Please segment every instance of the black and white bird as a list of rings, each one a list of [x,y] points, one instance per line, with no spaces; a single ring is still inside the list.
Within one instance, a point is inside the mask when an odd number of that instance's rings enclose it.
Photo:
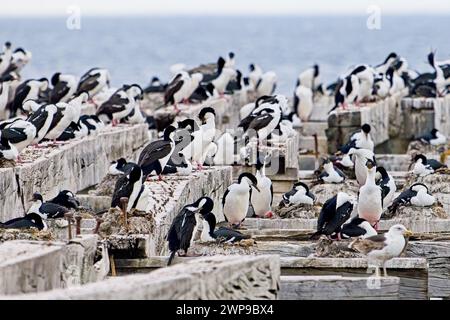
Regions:
[[[75,107],[67,103],[61,102],[56,104],[57,111],[53,118],[52,122],[47,133],[44,138],[50,140],[56,141],[61,135],[70,125],[73,122],[78,123],[78,112]]]
[[[150,94],[151,93],[162,93],[164,92],[167,85],[161,83],[160,79],[157,77],[153,77],[150,82],[150,85],[145,88],[144,89],[144,93]]]
[[[314,90],[317,84],[317,82],[319,75],[319,67],[316,63],[315,65],[301,72],[298,77],[297,82],[297,87],[301,86]]]
[[[258,159],[256,166],[256,170],[255,178],[256,176],[258,190],[252,190],[251,195],[251,204],[253,208],[254,213],[257,217],[270,218],[273,216],[272,210],[273,194],[273,187],[272,182],[270,178],[266,176],[265,171],[265,160],[262,162]]]
[[[195,130],[192,134],[193,139],[191,143],[185,148],[182,151],[187,160],[191,161],[194,166],[201,170],[207,156],[208,150],[213,141],[216,134],[215,116],[216,116],[214,108],[210,107],[205,107],[200,110],[198,117],[201,123],[199,130]]]
[[[431,195],[428,188],[425,184],[421,183],[415,183],[407,189],[402,192],[393,202],[391,206],[388,208],[390,213],[394,214],[400,206],[402,206],[410,204],[414,206],[422,207],[426,207],[431,206],[435,203],[436,199],[433,195]]]
[[[333,162],[332,162],[328,159],[326,159],[323,164],[323,171],[319,174],[318,178],[320,182],[327,183],[335,183],[333,184],[342,183],[345,179],[345,174],[340,170],[334,166]]]
[[[83,115],[79,118],[78,123],[82,129],[79,130],[85,131],[86,135],[90,135],[95,134],[101,131],[105,126],[105,125],[102,120],[100,120],[98,116],[94,115]]]
[[[407,244],[407,240],[404,238],[411,236],[412,232],[408,230],[401,224],[398,224],[391,227],[388,232],[382,235],[376,235],[363,239],[355,239],[348,247],[366,255],[368,258],[369,265],[375,264],[376,268],[376,277],[380,276],[379,268],[383,266],[384,276],[388,276],[386,270],[385,263],[393,258],[398,257],[403,253]]]
[[[276,73],[272,71],[267,71],[269,72],[263,73],[257,82],[255,88],[257,97],[259,97],[267,95],[271,95],[275,92],[277,84],[277,77]]]
[[[350,137],[349,141],[344,145],[339,148],[339,151],[344,154],[347,154],[351,148],[367,149],[373,152],[374,150],[374,143],[372,139],[370,134],[371,130],[371,126],[366,123],[361,126],[361,129],[353,133]]]
[[[57,141],[69,141],[69,140],[82,138],[88,135],[88,131],[87,128],[83,128],[77,123],[72,122],[57,139]]]
[[[80,202],[79,201],[71,191],[67,190],[63,190],[59,192],[57,196],[47,202],[49,203],[53,203],[58,205],[63,206],[69,209],[76,209],[80,206]]]
[[[69,74],[62,74],[58,72],[53,75],[51,79],[51,83],[53,87],[51,89],[49,94],[50,98],[49,102],[54,104],[60,102],[68,102],[70,98],[74,95],[77,90],[78,82],[77,78],[73,75]]]
[[[308,186],[304,183],[300,182],[295,182],[291,190],[286,193],[282,196],[282,204],[286,206],[304,204],[309,205],[313,205],[316,199],[316,197],[310,191]]]
[[[214,206],[214,203],[212,199],[208,197],[202,197],[193,203],[185,206],[183,208],[174,219],[168,232],[167,238],[169,245],[169,249],[171,253],[167,265],[170,266],[176,253],[180,250],[184,250],[183,256],[187,256],[189,247],[192,246],[200,221],[200,216],[205,215],[211,212]]]
[[[419,154],[414,157],[414,163],[413,172],[415,175],[424,176],[435,173],[437,170],[441,170],[447,168],[447,165],[443,164],[440,162],[434,159],[428,159],[425,155],[421,154]]]
[[[144,176],[155,174],[161,179],[161,174],[163,170],[170,158],[173,152],[175,147],[175,143],[173,139],[173,136],[177,128],[170,126],[164,130],[164,136],[162,140],[153,141],[144,148],[141,152],[139,156],[138,164],[142,169]]]
[[[116,161],[113,161],[110,166],[108,170],[108,173],[112,175],[122,175],[132,169],[136,164],[132,162],[127,162],[126,158],[120,158]]]
[[[0,78],[0,118],[3,118],[4,116],[3,114],[6,109],[7,106],[10,99],[10,89],[12,88],[13,84],[18,79],[12,74],[8,74],[8,75],[1,77]]]
[[[42,78],[40,79],[33,79],[27,80],[18,86],[15,92],[14,98],[12,102],[11,102],[9,106],[10,114],[12,117],[16,116],[18,110],[23,110],[22,106],[25,101],[30,100],[37,100],[40,98],[40,94],[48,89],[49,84],[47,78]]]
[[[164,97],[164,105],[173,105],[176,111],[179,111],[178,104],[182,102],[186,102],[192,93],[191,92],[191,78],[187,72],[181,71],[173,77],[166,87]]]
[[[229,52],[225,60],[225,63],[224,67],[227,68],[234,68],[235,66],[235,53],[233,52]]]
[[[311,88],[305,86],[300,83],[296,88],[294,92],[293,108],[296,113],[301,120],[302,121],[307,121],[310,119],[313,109],[314,105],[313,100],[313,92]]]
[[[252,63],[249,66],[249,78],[250,82],[254,89],[255,89],[259,81],[263,74],[263,70],[262,69],[259,65]]]
[[[384,209],[390,206],[393,202],[396,190],[396,186],[394,178],[388,173],[384,167],[379,166],[376,169],[377,174],[376,183],[381,187],[383,208]]]
[[[3,51],[4,52],[0,53],[0,76],[1,76],[7,71],[10,66],[12,59],[12,49],[11,44],[8,40],[4,45],[3,47]]]
[[[357,65],[350,73],[350,75],[354,75],[358,78],[359,82],[359,90],[357,94],[357,102],[368,100],[372,97],[373,88],[375,76],[375,70],[371,67],[367,65]]]
[[[369,160],[376,165],[375,155],[371,150],[365,149],[361,149],[351,148],[347,154],[352,157],[354,164],[354,168],[357,181],[360,187],[365,184],[367,175],[367,169],[366,165]]]
[[[83,92],[87,92],[91,99],[102,90],[109,87],[110,83],[110,75],[108,69],[98,68],[92,68],[85,73],[80,79],[78,83],[77,89],[77,93]]]
[[[202,242],[208,242],[231,243],[239,242],[245,239],[250,239],[250,235],[245,235],[236,230],[222,226],[216,229],[216,219],[215,215],[211,212],[200,216],[203,226],[200,238]]]
[[[432,52],[428,55],[428,59],[429,63],[435,71],[435,76],[433,80],[434,85],[436,89],[436,92],[438,96],[444,96],[448,91],[448,85],[450,85],[450,74],[448,74],[446,78],[446,76],[441,66],[436,62],[435,57],[435,52]]]
[[[50,202],[44,202],[42,195],[38,193],[34,193],[33,198],[33,202],[31,206],[27,212],[28,214],[33,213],[37,213],[43,220],[52,219],[63,218],[64,216],[69,210],[65,207],[61,205]]]
[[[28,64],[32,57],[32,53],[31,52],[20,47],[16,48],[12,54],[10,64],[7,70],[3,72],[3,75],[10,73],[20,74],[20,73],[24,67]],[[0,76],[2,75],[0,72]]]
[[[426,144],[432,145],[435,146],[446,144],[447,140],[446,136],[441,133],[435,128],[433,128],[430,132],[416,139]]]
[[[383,62],[376,66],[375,67],[376,72],[378,73],[385,74],[387,71],[389,67],[391,67],[398,57],[397,53],[393,52],[391,52],[385,59]]]
[[[357,216],[355,216],[348,222],[343,225],[340,233],[342,238],[346,239],[349,238],[362,238],[362,239],[377,235],[377,231],[371,226],[369,222]]]
[[[255,135],[258,141],[261,142],[268,138],[269,136],[275,129],[281,121],[282,113],[281,109],[279,104],[262,104],[259,108],[255,110],[252,114],[245,119],[243,119],[239,125],[240,126],[243,124],[248,123],[248,127],[245,131],[244,137],[248,137],[250,138]],[[250,121],[247,120],[250,118]]]
[[[29,213],[24,216],[25,217],[15,218],[10,220],[3,223],[0,222],[0,229],[24,229],[35,228],[39,230],[39,231],[43,230],[43,231],[47,230],[47,226],[45,222],[41,217],[41,216],[36,213]]]
[[[120,88],[106,101],[97,109],[96,114],[98,117],[104,121],[112,121],[113,126],[117,125],[120,121],[122,119],[129,115],[135,106],[135,101],[134,96],[141,94],[142,90],[139,85],[135,84],[131,85],[125,85]]]
[[[53,121],[53,119],[57,113],[58,109],[54,104],[48,104],[40,107],[28,117],[27,121],[31,123],[35,126],[36,130],[36,135],[31,144],[38,144],[45,136],[48,132]]]
[[[178,151],[177,156],[175,156],[174,152],[164,168],[162,173],[165,175],[166,174],[174,174],[176,173],[180,175],[189,175],[193,172],[193,167],[191,163],[188,159],[186,159],[183,153],[179,152]]]
[[[311,239],[318,239],[322,235],[330,236],[335,235],[340,236],[341,227],[350,217],[354,207],[356,199],[344,192],[339,192],[339,193],[326,201],[323,206],[319,215],[317,225],[317,231],[311,237]]]
[[[383,210],[382,195],[382,190],[380,186],[376,184],[376,170],[375,163],[369,159],[366,164],[366,176],[365,183],[360,187],[358,200],[358,204],[357,208],[359,217],[364,219],[370,223],[376,230],[378,227],[378,223],[380,219]]]
[[[328,112],[330,113],[337,109],[341,107],[344,109],[350,104],[356,103],[358,97],[359,89],[359,81],[356,75],[350,75],[340,80],[336,88],[335,99],[335,106]]]
[[[140,166],[136,165],[132,165],[131,169],[125,174],[119,177],[116,183],[112,198],[111,208],[121,207],[121,203],[120,199],[123,197],[128,198],[127,212],[136,207],[143,187],[143,174]]]
[[[3,127],[0,123],[0,128],[2,131],[2,137],[6,139],[16,148],[19,153],[25,148],[31,144],[36,135],[36,127],[31,123],[19,118],[14,119],[16,120],[6,123]]]
[[[254,175],[250,173],[242,173],[239,177],[237,182],[230,185],[226,190],[224,195],[222,199],[222,203],[223,213],[227,222],[228,222],[234,227],[239,227],[244,220],[245,220],[250,203],[251,190],[254,189],[260,191],[257,185],[258,181]]]
[[[214,86],[215,89],[220,96],[223,96],[230,81],[236,78],[237,74],[237,71],[231,68],[229,68],[225,67],[217,78],[211,81],[211,82]]]
[[[18,159],[19,153],[17,149],[14,145],[12,145],[10,141],[3,137],[3,130],[1,130],[0,133],[0,159],[3,158],[14,161]]]

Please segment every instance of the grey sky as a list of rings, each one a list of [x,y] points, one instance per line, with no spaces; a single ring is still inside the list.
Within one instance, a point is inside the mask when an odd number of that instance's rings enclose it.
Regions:
[[[78,6],[84,15],[181,15],[185,14],[192,15],[196,14],[201,15],[261,15],[294,14],[298,15],[343,14],[353,14],[366,15],[368,7],[372,5],[378,6],[383,14],[450,14],[450,1],[436,0],[374,0],[370,1],[366,0],[266,0],[57,0],[20,0],[16,1],[4,0],[0,2],[0,16],[31,16],[67,15],[70,5]]]

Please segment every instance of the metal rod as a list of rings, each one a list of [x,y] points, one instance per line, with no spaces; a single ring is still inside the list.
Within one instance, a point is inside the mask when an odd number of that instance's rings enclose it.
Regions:
[[[78,237],[81,233],[81,222],[82,218],[81,215],[77,215],[76,217],[75,215],[76,227],[76,234]]]
[[[123,217],[123,222],[126,230],[128,230],[127,212],[128,200],[130,200],[126,197],[122,197],[121,199],[120,197],[121,206]]]
[[[96,218],[96,227],[94,231],[95,234],[98,234],[99,233],[99,229],[101,224],[103,221],[103,219],[101,218]]]
[[[71,240],[72,238],[72,225],[73,213],[66,213],[64,216],[68,222],[68,240]]]

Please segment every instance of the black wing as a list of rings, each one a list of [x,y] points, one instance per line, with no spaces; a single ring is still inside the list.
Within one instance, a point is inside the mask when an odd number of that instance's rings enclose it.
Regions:
[[[427,165],[429,165],[433,170],[437,170],[442,168],[446,168],[447,166],[443,164],[436,160],[432,159],[427,159]]]
[[[95,88],[98,84],[98,79],[100,76],[100,72],[92,74],[90,73],[98,68],[94,68],[92,69],[91,69],[83,75],[80,79],[77,90],[77,94],[83,91],[87,91],[88,92]]]
[[[169,141],[162,140],[158,140],[151,143],[144,148],[139,156],[138,165],[142,167],[149,165],[160,159],[164,158],[170,153],[171,149],[171,145]]]
[[[249,126],[249,129],[252,129],[257,131],[267,126],[274,118],[272,115],[268,114],[263,114],[259,115],[255,118],[252,121]]]
[[[70,210],[60,205],[48,202],[44,202],[41,206],[39,210],[44,213],[49,215],[47,217],[53,219],[58,218],[63,218],[65,213],[66,213]]]
[[[27,81],[20,85],[19,85],[16,91],[13,103],[12,104],[12,108],[11,108],[14,112],[20,109],[22,109],[22,105],[25,100],[27,97],[31,89],[28,85],[28,81]]]
[[[103,114],[107,115],[111,117],[113,113],[119,112],[125,110],[125,105],[129,103],[129,99],[127,98],[123,98],[120,94],[120,92],[123,92],[122,89],[118,89],[107,101],[104,102],[96,112],[96,116]]]
[[[226,199],[226,197],[227,197],[229,193],[229,189],[227,188],[222,199],[222,207],[224,207]]]
[[[70,87],[69,87],[67,82],[63,81],[61,81],[57,83],[50,92],[50,103],[56,103],[60,101],[70,90]]]
[[[318,218],[317,229],[318,232],[324,232],[325,227],[333,218],[333,217],[336,213],[337,196],[334,196],[326,201],[323,206],[320,213]]]
[[[180,80],[182,76],[180,73],[179,75],[175,77],[173,81],[170,83],[166,89],[164,97],[165,104],[174,103],[173,97],[176,92],[178,92],[183,85],[184,84],[184,80]]]
[[[356,148],[356,140],[350,140],[348,143],[342,146],[341,146],[339,150],[344,154],[347,154],[350,150],[352,148]]]
[[[129,198],[132,192],[133,185],[129,183],[128,179],[127,179],[126,175],[121,175],[117,181],[115,187],[114,192],[112,197],[111,208],[118,207],[116,206],[121,207],[120,200],[121,197],[125,197]]]
[[[251,235],[245,235],[239,232],[239,231],[224,227],[221,227],[214,231],[214,234],[215,238],[219,240],[219,242],[227,242],[229,241],[234,242],[238,242],[244,239],[249,239]]]
[[[31,123],[36,127],[36,131],[39,132],[44,125],[48,116],[48,112],[45,110],[45,106],[42,106],[28,118],[27,121]]]
[[[8,128],[1,130],[1,132],[2,138],[4,138],[10,141],[11,143],[16,144],[23,141],[27,139],[27,135],[24,133],[24,129],[22,128]]]

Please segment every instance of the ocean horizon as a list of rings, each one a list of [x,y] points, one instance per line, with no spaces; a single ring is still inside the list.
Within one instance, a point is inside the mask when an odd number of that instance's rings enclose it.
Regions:
[[[358,63],[379,64],[393,50],[408,59],[410,68],[422,72],[431,70],[425,58],[431,49],[437,50],[438,60],[450,59],[450,44],[442,33],[435,30],[448,30],[450,23],[449,15],[417,15],[413,16],[393,15],[382,15],[380,29],[370,30],[367,26],[367,16],[265,16],[238,16],[81,16],[81,28],[73,30],[66,28],[67,17],[0,17],[0,42],[11,41],[14,47],[24,47],[33,53],[32,61],[23,71],[23,78],[51,77],[54,72],[72,73],[80,76],[88,69],[95,66],[109,68],[113,86],[119,86],[124,83],[136,83],[145,86],[154,75],[166,82],[170,77],[169,67],[176,63],[183,63],[190,67],[194,67],[202,63],[215,62],[220,55],[224,56],[230,51],[235,52],[237,68],[247,75],[249,63],[258,63],[265,71],[274,70],[278,76],[278,92],[291,96],[298,73],[317,62],[321,68],[320,80],[326,84],[333,81],[349,67]]]

